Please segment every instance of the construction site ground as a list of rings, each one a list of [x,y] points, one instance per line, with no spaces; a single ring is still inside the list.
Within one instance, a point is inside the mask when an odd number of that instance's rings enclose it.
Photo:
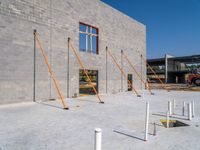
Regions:
[[[100,95],[105,102],[105,104],[101,104],[97,102],[97,98],[94,96],[83,97],[74,99],[65,99],[69,103],[70,109],[68,110],[63,110],[59,100],[53,101],[41,101],[4,105],[0,105],[0,150],[83,150],[94,150],[94,128],[98,127],[102,129],[102,149],[105,150],[199,150],[200,148],[200,96],[200,92],[176,91],[169,92],[162,90],[152,90],[156,95],[150,95],[147,90],[143,92],[143,98],[136,97],[132,92],[121,93],[113,95]],[[176,106],[175,113],[171,119],[175,119],[190,125],[190,126],[183,127],[165,128],[160,121],[166,118],[165,115],[168,109],[168,101],[172,101],[174,98],[176,102]],[[195,101],[195,116],[191,121],[187,120],[187,115],[182,117],[182,112],[183,100],[187,103],[193,100]],[[148,141],[144,142],[145,116],[146,103],[148,100],[150,104],[150,110],[149,133]],[[153,135],[154,129],[154,121],[156,124],[156,136]]]
[[[191,85],[185,84],[164,84],[164,86],[165,86],[171,90],[184,91],[195,91],[200,92],[200,86]],[[151,83],[149,84],[152,89],[162,89],[163,87],[163,85],[158,83]]]

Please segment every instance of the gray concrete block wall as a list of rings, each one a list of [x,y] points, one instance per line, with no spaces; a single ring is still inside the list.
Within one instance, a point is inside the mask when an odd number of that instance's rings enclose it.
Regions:
[[[76,49],[79,50],[79,21],[95,26],[99,28],[99,55],[81,52],[78,52],[87,69],[95,69],[99,71],[99,93],[106,93],[105,81],[106,77],[106,62],[105,58],[106,52],[106,45],[116,58],[119,64],[121,64],[121,48],[127,54],[136,67],[139,72],[141,72],[141,60],[140,55],[135,51],[138,50],[146,58],[146,27],[142,24],[132,19],[118,11],[98,0],[59,0],[55,1],[51,0],[0,0],[0,47],[1,51],[0,60],[0,103],[6,103],[22,101],[31,101],[33,97],[33,30],[37,29],[41,41],[59,85],[65,98],[67,95],[67,38],[70,37]],[[59,98],[53,83],[50,78],[47,67],[38,48],[37,47],[36,58],[36,100],[42,99]],[[108,93],[116,93],[121,91],[121,76],[120,72],[113,63],[108,55]],[[72,51],[70,51],[70,97],[79,92],[79,71],[80,67]],[[128,64],[124,59],[123,66],[126,74],[133,73],[134,83],[139,92],[141,88],[141,83]],[[123,85],[123,91],[127,91],[127,82],[124,78]],[[146,77],[146,68],[143,62],[143,76]]]

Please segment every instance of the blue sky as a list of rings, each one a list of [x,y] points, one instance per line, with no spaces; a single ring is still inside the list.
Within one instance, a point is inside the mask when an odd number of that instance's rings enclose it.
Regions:
[[[152,58],[163,57],[167,53],[176,56],[180,56],[200,54],[200,0],[102,0],[102,1],[123,12],[129,16],[146,25],[147,29],[147,54],[148,58]]]

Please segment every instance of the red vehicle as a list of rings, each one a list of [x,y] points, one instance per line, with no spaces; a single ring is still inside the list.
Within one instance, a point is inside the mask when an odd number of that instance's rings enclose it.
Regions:
[[[189,74],[187,80],[190,85],[195,84],[196,86],[200,86],[200,74]]]

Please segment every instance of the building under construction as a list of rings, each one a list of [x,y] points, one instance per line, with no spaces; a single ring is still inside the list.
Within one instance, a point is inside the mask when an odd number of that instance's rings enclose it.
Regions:
[[[153,69],[157,75],[163,82],[168,83],[187,83],[189,73],[190,74],[200,74],[200,55],[184,56],[180,57],[176,57],[169,55],[164,55],[166,56],[162,58],[152,59],[147,60],[148,63]],[[148,78],[150,82],[159,82],[158,79],[152,71],[148,68],[147,71]]]
[[[102,2],[98,0],[0,0],[0,47],[1,51],[0,60],[0,104],[7,103],[27,101],[53,99],[59,98],[59,90],[64,97],[75,97],[83,95],[100,93],[100,94],[124,92],[129,90],[134,92],[136,96],[140,95],[141,91],[144,87],[144,83],[146,80],[146,26]]]

